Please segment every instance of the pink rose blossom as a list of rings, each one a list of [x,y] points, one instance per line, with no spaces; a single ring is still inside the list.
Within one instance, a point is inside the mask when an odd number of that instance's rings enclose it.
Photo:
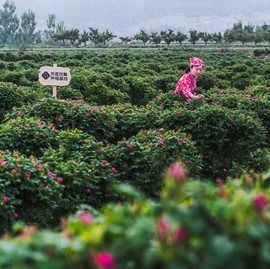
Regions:
[[[112,167],[111,170],[113,173],[118,173],[117,169],[114,167]]]
[[[63,182],[63,178],[59,177],[58,176],[57,181],[58,183],[62,183]]]
[[[188,143],[182,138],[180,138],[179,141],[180,143],[184,144]]]
[[[157,234],[159,241],[166,241],[167,238],[170,232],[170,224],[168,220],[169,219],[164,218],[160,218],[157,222]]]
[[[56,178],[57,176],[57,174],[55,173],[53,173],[49,171],[48,174],[50,176],[53,178]]]
[[[181,242],[185,240],[187,236],[187,232],[185,228],[180,228],[178,229],[174,232],[173,237],[174,242]]]
[[[42,169],[43,168],[41,164],[36,163],[34,166],[36,169]]]
[[[14,212],[13,216],[16,218],[20,217],[19,216],[18,213]]]
[[[158,145],[163,146],[164,144],[164,143],[161,139],[158,143]]]
[[[28,172],[27,171],[24,175],[25,178],[29,178],[30,177],[30,173]]]
[[[259,195],[255,196],[252,202],[253,206],[255,209],[256,210],[261,212],[262,211],[267,207],[268,202],[266,197],[262,194],[257,194]]]
[[[14,174],[15,174],[20,171],[20,168],[16,166],[14,169],[12,169],[11,173]]]
[[[107,252],[101,252],[103,253],[98,253],[93,255],[92,258],[93,262],[101,269],[114,269],[115,267],[115,263],[114,258],[112,254]]]
[[[102,160],[102,164],[107,164],[109,162],[106,160]]]
[[[226,198],[228,196],[227,192],[225,188],[221,186],[218,193],[219,197],[224,198]]]
[[[1,163],[1,167],[2,165],[3,167],[9,164],[9,161],[4,161]]]
[[[90,187],[89,189],[88,187],[86,190],[86,193],[90,193],[91,191]]]
[[[186,175],[183,167],[180,163],[176,162],[171,165],[169,170],[170,174],[176,181],[180,181],[181,182],[186,180]]]
[[[80,220],[86,225],[88,225],[92,223],[93,219],[92,215],[88,212],[84,212],[80,214]]]
[[[167,233],[170,227],[169,221],[165,218],[162,218],[158,220],[157,225],[157,229],[158,233],[163,233],[161,234]]]
[[[8,202],[9,201],[9,197],[8,196],[4,196],[3,198],[4,202]]]

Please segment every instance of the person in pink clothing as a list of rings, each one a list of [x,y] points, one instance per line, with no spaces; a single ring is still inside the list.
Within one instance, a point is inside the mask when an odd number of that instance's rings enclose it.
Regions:
[[[198,99],[206,97],[202,94],[196,94],[195,90],[197,85],[197,80],[204,68],[204,62],[200,59],[196,57],[192,57],[191,59],[190,57],[190,63],[189,67],[185,70],[185,74],[179,79],[177,83],[176,88],[173,93],[176,94],[180,94],[184,97],[187,102],[189,102],[193,99]]]

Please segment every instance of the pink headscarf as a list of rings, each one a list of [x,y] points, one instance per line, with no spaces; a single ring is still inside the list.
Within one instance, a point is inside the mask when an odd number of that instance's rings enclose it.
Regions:
[[[204,63],[202,60],[196,57],[192,57],[194,58],[190,58],[190,65],[194,66],[198,66],[199,65],[204,67],[205,64]]]

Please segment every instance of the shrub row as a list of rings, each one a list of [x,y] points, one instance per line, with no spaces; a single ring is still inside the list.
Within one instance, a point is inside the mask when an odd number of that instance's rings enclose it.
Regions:
[[[157,204],[152,200],[146,199],[134,189],[126,185],[120,185],[115,189],[118,193],[129,197],[130,203],[116,204],[112,203],[107,204],[100,212],[84,205],[74,214],[61,221],[62,226],[60,231],[39,230],[36,225],[26,226],[22,223],[18,223],[12,228],[16,237],[6,236],[4,240],[0,240],[0,267],[17,269],[29,267],[42,268],[117,268],[121,269],[132,268],[204,268],[213,269],[217,268],[248,269],[258,268],[262,269],[270,266],[269,249],[270,240],[269,235],[269,172],[265,174],[242,175],[238,179],[231,180],[224,184],[220,180],[216,183],[187,180],[183,169],[178,163],[174,163],[168,170],[161,195],[161,201]]]

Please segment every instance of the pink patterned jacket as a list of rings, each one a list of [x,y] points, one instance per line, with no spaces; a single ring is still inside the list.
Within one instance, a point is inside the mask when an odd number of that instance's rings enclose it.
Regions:
[[[197,83],[196,77],[194,76],[189,72],[189,73],[183,75],[178,81],[176,87],[175,91],[174,89],[174,94],[183,94],[183,97],[189,102],[191,99],[190,94],[191,94],[195,95],[195,91]]]

